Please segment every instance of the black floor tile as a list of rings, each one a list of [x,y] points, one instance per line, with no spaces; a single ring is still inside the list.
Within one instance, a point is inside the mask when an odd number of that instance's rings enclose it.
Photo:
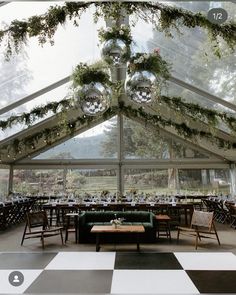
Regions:
[[[0,256],[0,269],[44,269],[48,264],[57,254],[58,253],[2,253]]]
[[[134,253],[130,252],[132,253],[116,253],[115,265],[115,269],[182,269],[182,267],[173,253]]]
[[[212,271],[202,270],[192,271],[188,270],[190,271],[186,271],[200,293],[232,293],[236,294],[236,271]]]
[[[111,285],[113,270],[51,270],[47,270],[42,272],[38,278],[31,285],[24,293],[36,293],[40,294],[49,293],[61,294],[72,293],[76,294],[87,293],[110,293],[111,289]]]

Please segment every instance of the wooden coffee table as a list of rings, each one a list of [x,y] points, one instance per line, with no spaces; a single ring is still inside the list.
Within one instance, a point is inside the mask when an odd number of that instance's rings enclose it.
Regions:
[[[96,251],[97,253],[100,249],[100,235],[103,234],[116,234],[118,233],[135,234],[136,236],[137,250],[139,251],[140,250],[139,241],[139,234],[145,232],[144,226],[140,225],[121,225],[116,228],[114,226],[110,225],[105,226],[101,225],[96,225],[92,227],[91,232],[96,234]]]

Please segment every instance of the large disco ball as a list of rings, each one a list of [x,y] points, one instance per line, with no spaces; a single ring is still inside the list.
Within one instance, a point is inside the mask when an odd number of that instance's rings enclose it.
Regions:
[[[123,64],[127,62],[128,54],[130,50],[130,49],[123,40],[119,39],[111,39],[104,42],[102,50],[102,56],[105,61],[109,64],[116,66],[122,65]]]
[[[155,92],[157,85],[157,79],[155,75],[151,72],[147,71],[138,71],[133,74],[126,82],[126,93],[129,98],[133,101],[139,103],[150,103],[155,97]]]
[[[110,89],[99,82],[91,82],[93,83],[83,85],[78,91],[78,95],[79,103],[83,112],[87,115],[91,116],[95,116],[100,114],[107,110],[110,104],[111,97],[111,93]]]

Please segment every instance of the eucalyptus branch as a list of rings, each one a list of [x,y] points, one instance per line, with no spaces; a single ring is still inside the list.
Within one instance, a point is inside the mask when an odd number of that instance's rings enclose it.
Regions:
[[[39,44],[42,45],[48,41],[53,45],[53,38],[58,27],[65,24],[69,21],[73,21],[74,25],[78,26],[78,21],[83,13],[93,4],[95,7],[94,20],[96,21],[100,17],[118,19],[124,12],[129,15],[133,14],[145,21],[152,23],[157,30],[164,31],[167,35],[172,36],[170,31],[173,27],[178,30],[181,26],[185,26],[189,28],[201,27],[207,30],[210,38],[214,43],[214,53],[220,57],[219,41],[219,37],[223,38],[229,47],[234,50],[236,43],[236,24],[231,22],[221,25],[211,23],[205,16],[200,13],[195,13],[179,8],[169,6],[158,3],[146,2],[67,2],[61,6],[56,5],[50,7],[46,13],[38,16],[36,15],[31,17],[26,20],[14,20],[6,29],[0,30],[0,43],[5,39],[7,47],[6,56],[8,60],[13,53],[18,53],[24,43],[25,45],[29,37],[38,37]]]

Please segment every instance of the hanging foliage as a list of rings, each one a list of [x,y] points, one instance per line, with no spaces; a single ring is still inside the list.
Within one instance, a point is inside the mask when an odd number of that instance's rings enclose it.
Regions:
[[[190,116],[195,120],[200,120],[205,121],[211,125],[211,126],[216,127],[218,123],[222,122],[222,121],[232,130],[230,131],[236,132],[236,118],[232,116],[231,116],[225,112],[220,112],[213,109],[204,108],[197,104],[193,103],[188,103],[181,99],[181,97],[174,97],[160,96],[158,100],[163,102],[171,108],[178,112],[182,114],[186,114]]]
[[[90,66],[86,64],[80,63],[79,66],[78,64],[72,74],[73,86],[75,88],[78,86],[82,86],[85,84],[89,84],[93,82],[99,82],[105,85],[109,85],[109,86],[113,83],[111,83],[109,74],[103,70],[98,68],[95,66]]]
[[[111,18],[117,19],[124,12],[130,15],[134,15],[147,22],[151,22],[157,30],[164,31],[167,35],[171,36],[171,29],[174,28],[180,31],[181,26],[185,26],[189,28],[202,27],[208,31],[210,39],[213,41],[214,53],[220,57],[219,44],[219,37],[223,38],[229,47],[233,50],[236,44],[236,24],[232,22],[221,25],[211,23],[205,16],[200,13],[195,14],[189,11],[180,8],[164,5],[159,3],[145,2],[67,2],[63,5],[59,5],[51,6],[46,13],[38,16],[33,16],[24,21],[16,20],[12,21],[8,27],[0,30],[0,43],[5,39],[7,48],[6,57],[9,58],[13,53],[17,53],[21,50],[22,45],[26,43],[28,38],[33,37],[38,37],[39,44],[43,44],[48,41],[53,44],[53,38],[58,27],[65,24],[69,21],[73,21],[74,25],[78,26],[78,21],[83,13],[93,4],[95,8],[94,18],[96,22],[101,16],[106,19]]]
[[[170,71],[169,73],[170,66],[160,55],[158,50],[156,50],[152,53],[137,53],[133,56],[130,58],[127,72],[129,73],[127,74],[132,74],[138,71],[149,71],[155,74],[159,77],[161,77],[165,80],[166,80],[171,77],[170,76]]]
[[[195,140],[197,137],[206,139],[219,147],[217,148],[228,149],[236,149],[236,142],[225,140],[219,137],[208,131],[195,129],[190,127],[185,123],[177,123],[170,119],[163,118],[160,114],[154,115],[147,113],[141,108],[135,109],[130,106],[125,106],[124,103],[120,103],[118,107],[114,106],[113,107],[109,107],[107,111],[98,117],[102,117],[104,121],[110,118],[120,112],[130,118],[134,117],[142,119],[146,124],[151,124],[154,126],[165,128],[166,127],[173,127],[177,132],[181,136],[189,140]],[[3,156],[3,151],[7,152],[9,158],[11,157],[14,159],[25,151],[31,150],[35,150],[37,145],[42,140],[45,144],[50,145],[55,142],[62,136],[73,136],[76,130],[85,125],[89,125],[94,119],[94,117],[84,115],[78,117],[73,120],[66,120],[60,124],[51,128],[47,128],[43,130],[32,135],[28,136],[21,140],[16,139],[9,144],[4,145],[1,149]]]
[[[51,102],[46,105],[33,108],[30,112],[21,114],[21,115],[9,117],[7,120],[0,120],[0,127],[3,131],[7,128],[11,128],[13,125],[18,124],[24,124],[28,126],[32,125],[35,121],[46,116],[50,111],[54,114],[56,114],[60,112],[63,112],[73,107],[73,100],[71,99],[64,99],[60,101]]]
[[[145,124],[152,124],[152,125],[165,128],[166,127],[174,127],[178,134],[189,140],[190,139],[191,140],[197,137],[204,138],[215,144],[220,148],[228,149],[235,148],[236,148],[236,142],[232,142],[227,140],[225,140],[217,136],[216,136],[210,132],[207,132],[203,130],[200,130],[187,126],[186,123],[177,123],[168,118],[168,120],[163,118],[160,114],[156,115],[153,115],[145,112],[141,107],[137,109],[134,109],[130,106],[125,106],[124,104],[120,104],[120,109],[122,113],[131,118],[134,117],[142,119],[147,123]]]

